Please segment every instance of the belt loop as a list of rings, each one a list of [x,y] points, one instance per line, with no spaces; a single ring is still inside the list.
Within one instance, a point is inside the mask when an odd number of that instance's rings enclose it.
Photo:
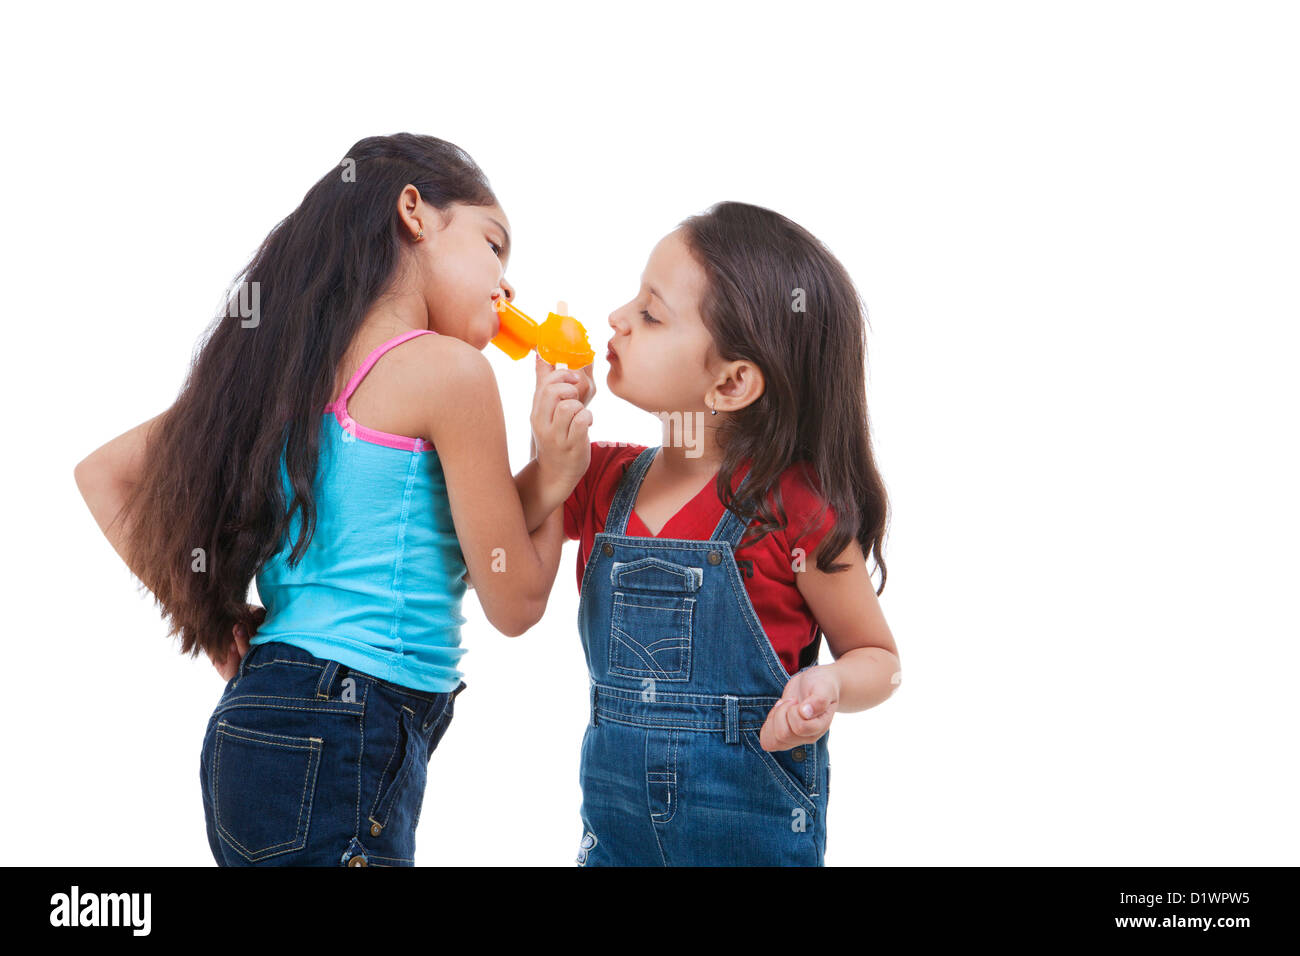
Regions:
[[[236,684],[244,677],[248,661],[250,660],[254,653],[260,645],[252,645],[249,649],[242,657],[236,675],[234,679]]]
[[[590,689],[591,721],[591,726],[597,726],[597,685],[593,682]]]
[[[458,687],[453,691],[451,695],[453,699],[461,693],[467,686],[466,682],[462,680],[459,683]]]
[[[739,743],[739,715],[738,698],[731,695],[724,695],[725,735],[725,742],[729,744]]]
[[[316,691],[317,698],[329,698],[332,688],[333,682],[339,668],[338,661],[329,660],[323,669],[321,675]]]

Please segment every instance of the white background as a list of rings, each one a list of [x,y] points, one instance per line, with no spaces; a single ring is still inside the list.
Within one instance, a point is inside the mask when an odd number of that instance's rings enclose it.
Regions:
[[[875,446],[892,505],[883,609],[898,641],[905,681],[890,701],[835,720],[827,864],[1296,864],[1296,403],[1300,29],[1288,3],[1093,3],[383,4],[57,5],[10,10],[4,80],[5,504],[6,657],[3,752],[7,860],[16,864],[210,864],[198,784],[200,737],[224,683],[205,658],[185,659],[80,500],[72,467],[98,445],[168,407],[226,287],[270,228],[363,136],[405,131],[434,134],[465,147],[485,169],[515,229],[510,276],[532,314],[563,298],[603,344],[608,312],[633,295],[650,248],[682,218],[724,198],[771,206],[812,230],[844,261],[869,307],[869,402]],[[467,689],[430,767],[417,864],[573,864],[579,838],[577,764],[589,698],[576,621],[576,544],[568,543],[545,621],[520,639],[500,637],[466,597]],[[507,411],[512,464],[526,463],[532,368],[488,347]],[[601,355],[592,438],[658,444],[658,421],[610,396]]]

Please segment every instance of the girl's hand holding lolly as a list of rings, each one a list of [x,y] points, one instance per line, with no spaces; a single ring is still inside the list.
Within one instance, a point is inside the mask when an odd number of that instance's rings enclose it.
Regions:
[[[590,461],[590,445],[587,431],[593,420],[592,412],[585,406],[595,394],[595,385],[586,375],[563,368],[552,369],[539,355],[535,358],[536,387],[530,420],[538,464],[545,480],[565,487],[566,496],[586,472]]]
[[[540,326],[505,299],[496,304],[502,326],[492,342],[517,361],[535,348],[536,388],[531,416],[533,451],[545,480],[564,487],[566,496],[585,472],[591,459],[587,431],[593,420],[586,408],[597,390],[591,372],[594,352],[590,347],[584,327],[570,315],[563,300]]]

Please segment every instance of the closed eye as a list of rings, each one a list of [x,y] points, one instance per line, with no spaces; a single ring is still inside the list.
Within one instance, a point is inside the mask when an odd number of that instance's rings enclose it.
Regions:
[[[500,257],[503,248],[499,246],[495,243],[489,240],[489,244],[495,254]]]
[[[661,324],[660,321],[651,316],[646,310],[641,310],[641,315],[646,322],[650,324]]]

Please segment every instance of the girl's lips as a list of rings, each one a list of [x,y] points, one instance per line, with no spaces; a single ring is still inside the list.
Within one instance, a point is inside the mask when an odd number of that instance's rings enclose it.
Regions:
[[[618,360],[618,356],[611,347],[607,347],[606,360],[612,362],[613,362]]]

